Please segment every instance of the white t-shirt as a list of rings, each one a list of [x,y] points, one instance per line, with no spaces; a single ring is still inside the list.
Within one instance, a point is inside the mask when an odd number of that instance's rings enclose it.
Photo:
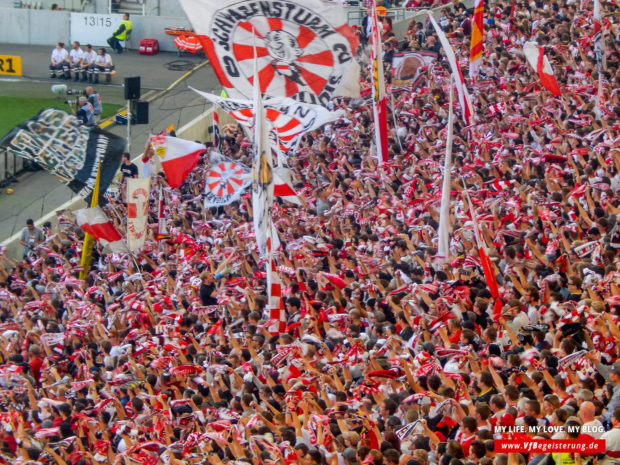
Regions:
[[[527,310],[527,314],[529,321],[530,324],[535,325],[539,323],[540,318],[539,311],[537,307],[538,306],[530,305]]]
[[[103,55],[97,54],[96,60],[95,61],[96,65],[100,66],[104,66],[107,64],[112,65],[112,60],[110,54],[105,53],[107,54]]]
[[[88,65],[94,63],[97,57],[97,53],[91,50],[90,52],[84,52],[82,56],[83,62],[83,64]]]
[[[75,49],[71,49],[70,53],[69,51],[70,61],[72,63],[77,63],[82,59],[83,55],[83,51],[79,48],[77,50]]]
[[[591,436],[596,439],[600,439],[605,430],[602,424],[599,420],[596,419],[592,421],[583,424],[581,429],[581,433]]]
[[[56,48],[52,51],[51,57],[51,61],[57,63],[61,62],[67,59],[68,55],[68,54],[67,50],[63,48],[59,50],[60,49]]]
[[[606,440],[606,451],[613,451],[615,452],[620,451],[620,428],[616,427],[602,434],[600,438]],[[598,462],[602,465],[616,465],[620,464],[620,458],[614,458],[606,456],[603,460]]]

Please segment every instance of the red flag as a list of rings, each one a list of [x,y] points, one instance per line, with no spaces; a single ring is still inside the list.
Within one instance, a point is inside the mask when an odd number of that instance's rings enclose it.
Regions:
[[[177,188],[181,186],[186,178],[198,162],[200,155],[206,151],[206,147],[202,144],[177,138],[175,137],[158,135],[151,137],[151,143],[156,154],[161,157],[161,164],[170,187]]]

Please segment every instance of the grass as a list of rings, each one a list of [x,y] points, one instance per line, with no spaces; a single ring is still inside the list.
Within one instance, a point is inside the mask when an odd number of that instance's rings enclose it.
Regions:
[[[70,113],[69,105],[65,104],[63,100],[57,99],[35,98],[7,97],[0,96],[0,138],[16,126],[34,116],[44,109],[50,107],[57,108]],[[101,119],[104,119],[115,114],[122,106],[111,104],[107,104],[103,104]]]

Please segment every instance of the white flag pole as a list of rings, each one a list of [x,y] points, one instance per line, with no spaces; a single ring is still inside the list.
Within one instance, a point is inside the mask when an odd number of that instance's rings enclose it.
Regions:
[[[438,236],[438,258],[443,264],[449,261],[450,205],[451,164],[453,135],[453,111],[454,89],[453,77],[450,77],[450,99],[448,121],[448,126],[446,146],[446,152],[444,164],[444,172],[442,190],[442,194],[440,210],[440,216]]]

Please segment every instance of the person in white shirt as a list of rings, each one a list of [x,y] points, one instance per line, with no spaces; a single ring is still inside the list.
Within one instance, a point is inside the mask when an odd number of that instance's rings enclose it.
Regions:
[[[78,41],[74,41],[73,46],[69,54],[69,64],[74,74],[74,80],[77,81],[79,80],[79,74],[82,61],[83,57],[83,52]]]
[[[600,438],[605,430],[602,424],[595,416],[596,407],[591,401],[586,401],[581,404],[578,414],[582,422],[581,433],[586,434],[596,439],[600,439]]]
[[[97,54],[92,48],[92,44],[87,44],[84,52],[82,57],[82,61],[80,65],[80,69],[82,76],[81,82],[88,81],[92,83],[93,79],[93,75]]]
[[[606,440],[606,451],[603,457],[599,456],[599,464],[604,465],[616,465],[620,464],[620,406],[614,410],[611,420],[612,422],[612,429],[602,434],[600,439]]]
[[[99,83],[99,74],[104,73],[106,77],[106,81],[107,83],[111,82],[112,71],[114,68],[110,54],[107,53],[105,48],[100,48],[97,55],[95,62],[94,76],[93,83]]]
[[[68,65],[67,61],[68,57],[68,53],[64,46],[64,42],[58,42],[51,54],[50,64],[51,78],[57,78],[56,72],[60,71],[64,72],[66,77],[68,70]]]

